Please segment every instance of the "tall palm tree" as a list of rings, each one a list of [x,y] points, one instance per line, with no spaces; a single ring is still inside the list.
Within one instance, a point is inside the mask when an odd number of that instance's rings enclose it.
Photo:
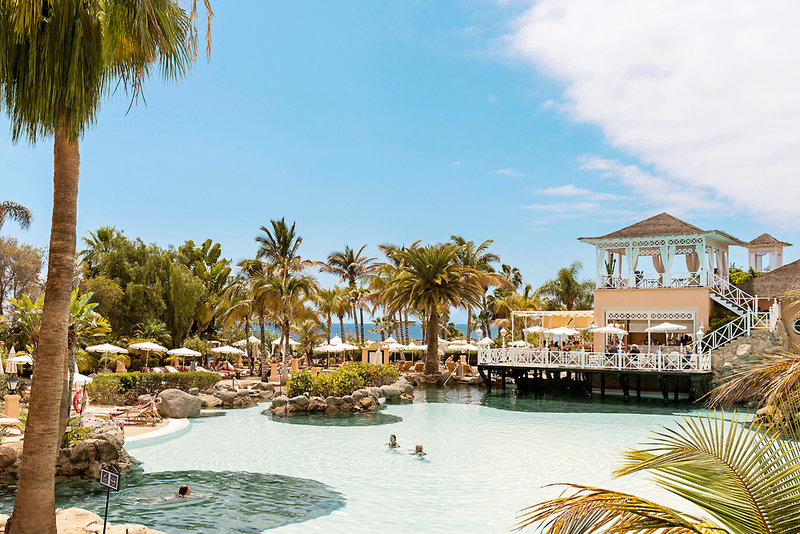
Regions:
[[[340,287],[336,287],[336,298],[334,308],[334,313],[338,318],[340,326],[340,336],[343,341],[345,338],[344,321],[344,317],[350,313],[351,308],[347,298],[348,293],[345,288]]]
[[[286,362],[290,353],[290,328],[294,318],[302,318],[308,314],[304,306],[305,300],[313,300],[316,290],[316,282],[311,276],[296,273],[281,275],[270,275],[257,282],[255,289],[255,295],[262,295],[274,303],[276,314],[279,318],[279,323],[283,348],[283,357]]]
[[[265,226],[260,227],[261,234],[254,238],[259,245],[256,257],[257,260],[262,260],[272,267],[275,274],[282,275],[302,271],[315,265],[312,261],[302,259],[299,253],[299,248],[302,243],[302,237],[297,234],[294,221],[290,227],[283,217],[279,220],[270,220],[271,229]]]
[[[337,314],[337,310],[339,295],[338,288],[334,287],[329,289],[319,288],[316,294],[316,300],[317,310],[325,324],[324,330],[327,337],[327,343],[330,344],[331,339],[332,317]]]
[[[427,351],[425,371],[428,375],[438,373],[438,344],[440,307],[462,307],[470,304],[474,306],[479,304],[482,290],[479,281],[480,273],[473,268],[462,265],[457,259],[461,248],[453,244],[439,244],[412,248],[396,252],[404,267],[397,277],[393,278],[384,291],[384,299],[391,313],[406,307],[411,307],[425,312],[427,319]]]
[[[298,323],[292,327],[292,331],[296,333],[299,344],[310,365],[313,355],[314,347],[318,345],[322,335],[320,331],[320,324],[317,318],[309,318]]]
[[[579,281],[578,277],[582,266],[582,262],[576,261],[568,266],[559,269],[554,279],[544,283],[537,291],[539,295],[551,300],[554,306],[568,310],[583,309],[590,309],[593,292],[594,284],[591,280]]]
[[[376,258],[370,258],[363,254],[363,252],[367,245],[365,244],[357,251],[347,246],[341,251],[335,251],[328,255],[326,263],[320,263],[319,267],[322,271],[338,275],[340,278],[340,282],[347,282],[351,291],[356,289],[357,282],[365,278],[377,268],[374,262]],[[355,323],[356,337],[363,341],[363,319],[362,323],[360,337],[357,314],[359,298],[351,299],[352,315]]]
[[[472,268],[479,273],[478,280],[483,290],[482,300],[490,287],[512,287],[512,283],[504,276],[494,272],[493,264],[499,261],[499,256],[489,251],[489,247],[493,244],[493,240],[487,240],[476,246],[475,241],[465,240],[462,236],[452,235],[450,240],[459,247],[458,260],[463,266]],[[466,336],[469,341],[472,330],[472,305],[466,304],[467,318],[467,329]]]
[[[59,433],[59,407],[64,391],[62,378],[66,373],[70,295],[75,256],[79,157],[79,141],[86,125],[95,121],[102,96],[119,84],[131,90],[135,98],[140,94],[142,85],[155,66],[166,79],[177,79],[186,73],[194,56],[194,35],[191,16],[174,0],[148,0],[140,2],[117,0],[20,0],[0,3],[0,105],[9,116],[13,141],[25,138],[34,143],[43,136],[54,135],[54,198],[45,299],[39,348],[39,362],[34,372],[15,506],[7,527],[8,534],[56,532],[54,482]]]
[[[0,204],[0,228],[1,230],[7,218],[16,222],[17,222],[22,229],[28,229],[32,221],[32,213],[29,209],[22,205],[12,201],[2,201]]]

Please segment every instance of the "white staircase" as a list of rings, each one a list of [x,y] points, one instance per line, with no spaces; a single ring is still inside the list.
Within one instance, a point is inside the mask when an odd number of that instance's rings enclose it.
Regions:
[[[758,298],[752,296],[730,283],[728,279],[715,274],[709,274],[709,287],[711,291],[710,297],[716,302],[737,314],[738,318],[707,334],[698,343],[698,353],[706,354],[744,335],[750,335],[751,331],[755,329],[774,331],[780,316],[780,307],[776,301],[767,312],[758,311]]]

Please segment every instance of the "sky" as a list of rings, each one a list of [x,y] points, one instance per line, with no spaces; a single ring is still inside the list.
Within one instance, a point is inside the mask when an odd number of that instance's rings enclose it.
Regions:
[[[800,2],[729,1],[692,2],[596,0],[413,0],[313,1],[217,0],[214,5],[211,60],[200,57],[186,79],[174,84],[152,79],[145,88],[146,101],[129,109],[130,99],[121,92],[109,98],[82,141],[78,236],[105,224],[163,246],[210,238],[222,244],[224,256],[236,261],[253,256],[258,228],[276,217],[296,221],[304,256],[322,261],[331,251],[368,244],[367,253],[379,258],[378,243],[440,242],[455,234],[477,241],[491,239],[503,262],[518,266],[529,284],[538,285],[571,261],[582,260],[586,277],[593,275],[594,249],[576,238],[602,235],[665,210],[704,229],[722,229],[746,241],[766,231],[787,242],[800,242],[796,215],[800,199],[800,101],[797,90],[800,74],[796,30],[800,25]],[[30,230],[22,231],[9,222],[2,232],[41,247],[47,246],[52,205],[52,139],[44,139],[36,146],[11,143],[7,119],[0,117],[0,197],[26,204],[36,215]],[[746,264],[746,252],[732,251],[733,262]],[[787,262],[799,257],[793,246],[785,252]]]

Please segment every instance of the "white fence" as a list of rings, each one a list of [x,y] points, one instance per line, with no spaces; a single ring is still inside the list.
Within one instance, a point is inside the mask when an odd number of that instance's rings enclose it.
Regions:
[[[578,351],[558,351],[545,348],[524,348],[509,347],[492,349],[480,349],[478,353],[478,365],[516,366],[568,370],[585,370],[589,369],[604,370],[703,373],[711,371],[711,358],[709,354],[651,353],[621,353],[613,354]]]

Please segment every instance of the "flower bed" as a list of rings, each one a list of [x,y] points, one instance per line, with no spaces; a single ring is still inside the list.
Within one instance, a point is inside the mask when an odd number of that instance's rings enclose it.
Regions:
[[[315,377],[307,370],[296,372],[290,377],[286,386],[287,394],[291,397],[308,394],[308,395],[326,397],[330,396],[339,397],[350,395],[354,392],[369,387],[378,387],[394,383],[399,377],[398,367],[390,364],[379,365],[351,362],[332,373],[320,373]]]
[[[222,378],[218,373],[204,372],[166,373],[116,373],[95,375],[92,382],[86,386],[87,393],[92,400],[104,404],[122,404],[143,394],[155,395],[166,389],[178,389],[185,391],[194,388],[202,390],[208,389],[218,382]]]

